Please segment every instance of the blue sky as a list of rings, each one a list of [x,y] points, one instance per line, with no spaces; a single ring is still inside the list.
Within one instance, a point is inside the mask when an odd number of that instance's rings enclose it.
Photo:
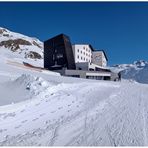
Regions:
[[[111,2],[113,3],[105,2],[89,2],[85,3],[71,2],[67,3],[53,2],[40,2],[36,3],[30,2],[26,3],[22,2],[18,3],[14,2],[0,2],[0,26],[7,28],[13,31],[22,33],[26,35],[36,37],[43,41],[48,39],[58,34],[63,33],[69,35],[72,43],[89,43],[96,49],[103,49],[106,51],[109,61],[109,65],[115,64],[128,63],[132,63],[133,61],[142,59],[144,60],[148,60],[148,2],[142,2],[144,3],[136,2],[138,3],[133,2],[129,3],[125,2]]]

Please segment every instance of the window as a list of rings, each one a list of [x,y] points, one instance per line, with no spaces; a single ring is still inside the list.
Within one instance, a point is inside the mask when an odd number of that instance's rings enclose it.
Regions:
[[[85,46],[82,48],[85,49]]]
[[[82,61],[82,56],[81,59]]]
[[[77,51],[79,52],[79,48]]]
[[[81,52],[82,54],[82,51]]]
[[[84,59],[85,61],[85,56]]]
[[[61,53],[57,54],[57,59],[63,58],[63,54],[59,54]]]
[[[77,57],[79,60],[79,55]]]

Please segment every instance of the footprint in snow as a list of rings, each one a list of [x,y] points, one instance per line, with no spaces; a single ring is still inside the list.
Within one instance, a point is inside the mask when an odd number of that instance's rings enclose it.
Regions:
[[[52,111],[49,113],[55,113],[57,111]]]
[[[2,133],[8,130],[6,129],[0,129],[0,133]]]
[[[63,116],[59,117],[62,119],[65,117]]]
[[[21,127],[23,125],[19,125],[14,127],[16,128],[14,129],[17,129]]]
[[[68,107],[72,106],[70,105],[72,104],[68,104]]]
[[[50,121],[45,121],[45,124],[48,124],[49,122]]]
[[[75,103],[75,101],[72,101],[72,103]]]
[[[40,117],[44,116],[45,114],[46,113],[42,113],[41,115],[40,113]]]
[[[37,104],[34,105],[36,106],[41,105],[39,104],[41,103],[37,103]]]
[[[17,115],[14,113],[9,113],[7,114],[2,118],[5,119],[9,117],[15,117]]]
[[[72,111],[70,110],[66,111],[68,112]]]
[[[39,119],[40,118],[35,118],[31,121],[35,121]]]
[[[62,109],[64,107],[58,107],[58,110]]]
[[[49,102],[51,100],[46,100],[46,102]]]
[[[21,123],[25,123],[29,120],[24,120],[22,121],[21,122]]]
[[[45,98],[48,98],[49,96],[50,95],[46,95]]]
[[[21,113],[25,111],[25,109],[24,109],[20,111]]]

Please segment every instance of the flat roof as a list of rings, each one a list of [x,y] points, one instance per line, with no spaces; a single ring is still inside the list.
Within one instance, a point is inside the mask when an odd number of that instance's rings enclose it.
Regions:
[[[69,36],[62,33],[60,34],[59,34],[55,36],[44,41],[45,42],[47,42],[48,41],[56,38],[62,36],[67,38],[70,39],[70,37]]]
[[[81,46],[86,45],[87,45],[92,49],[90,50],[95,51],[91,44],[83,43],[85,44],[81,43],[79,44],[72,44],[72,46],[79,45],[83,45]]]

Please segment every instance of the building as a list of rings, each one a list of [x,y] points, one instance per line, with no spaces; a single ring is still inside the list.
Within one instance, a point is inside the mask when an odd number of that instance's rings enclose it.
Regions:
[[[91,63],[92,57],[92,51],[94,51],[93,47],[89,44],[75,44],[77,45],[72,45],[73,54],[74,54],[75,63],[78,63],[87,62]]]
[[[72,44],[71,46],[70,38],[67,36],[63,34],[61,34],[48,40],[44,42],[44,68],[51,70],[59,70],[64,68],[65,69],[74,69],[76,68],[75,65],[74,57],[72,49]]]
[[[105,67],[107,66],[107,63],[108,59],[105,52],[102,50],[98,51],[98,50],[94,51],[92,53],[92,63],[96,64],[100,66]]]
[[[102,68],[103,69],[107,66],[107,62],[108,60],[106,55],[104,51],[103,50],[101,51],[95,51],[93,47],[89,44],[74,44],[76,45],[72,45],[73,52],[76,66],[77,71],[78,70],[85,70],[94,71],[98,71]]]
[[[67,35],[61,34],[48,40],[44,42],[44,68],[58,72],[63,75],[66,76],[76,77],[83,78],[91,79],[104,80],[113,80],[112,78],[116,77],[115,76],[110,70],[106,68],[107,62],[108,60],[106,55],[104,51],[95,51],[93,47],[89,44],[79,44],[71,45],[70,39]]]
[[[74,54],[75,63],[86,63],[86,62],[94,64],[102,67],[106,67],[107,65],[107,63],[108,59],[104,50],[94,50],[94,48],[89,44],[74,44],[76,45],[72,45],[73,54]]]

